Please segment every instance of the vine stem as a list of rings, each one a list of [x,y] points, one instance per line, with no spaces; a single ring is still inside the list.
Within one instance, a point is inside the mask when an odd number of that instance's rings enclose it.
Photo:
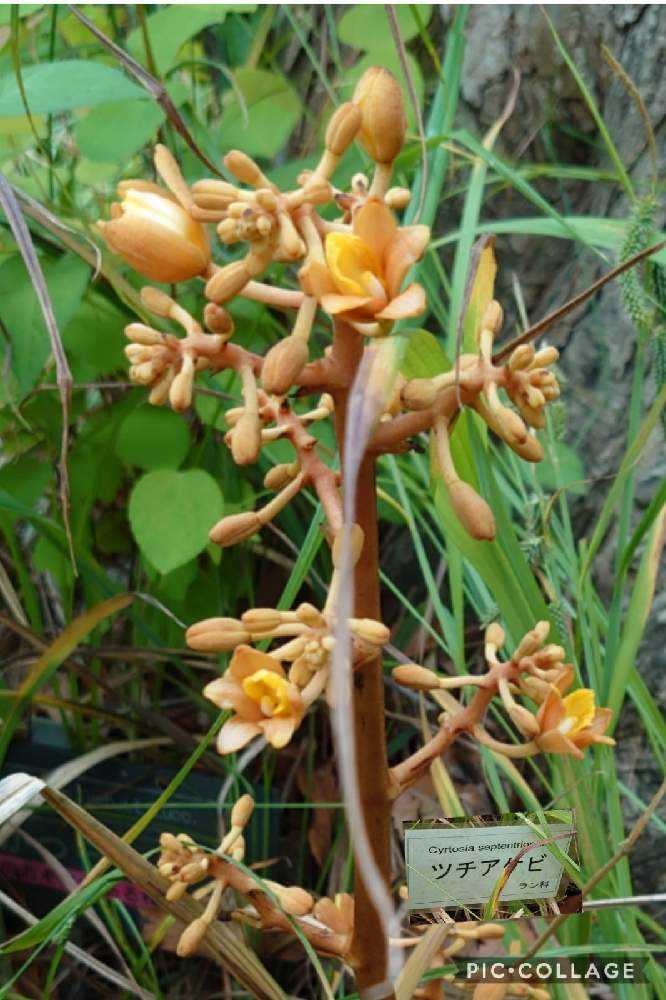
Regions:
[[[389,891],[391,882],[390,843],[391,791],[387,757],[382,660],[379,655],[368,659],[354,675],[353,690],[353,720],[358,786],[364,821],[376,864]],[[355,972],[357,987],[362,998],[372,996],[374,1000],[394,1000],[395,994],[390,985],[378,992],[378,987],[388,981],[388,945],[381,917],[365,885],[357,857],[354,888],[355,914],[350,960]],[[365,454],[357,478],[355,502],[355,520],[363,532],[364,542],[362,552],[354,567],[354,616],[381,620],[377,502],[374,454]],[[345,387],[331,389],[335,403],[335,430],[342,468],[344,464],[345,435],[349,402],[349,389],[363,357],[362,339],[342,324],[335,325],[333,356],[347,376]]]

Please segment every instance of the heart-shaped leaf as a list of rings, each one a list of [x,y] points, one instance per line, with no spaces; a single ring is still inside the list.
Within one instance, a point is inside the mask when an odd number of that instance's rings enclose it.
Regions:
[[[132,492],[129,505],[129,517],[133,535],[146,559],[163,575],[188,562],[202,552],[208,543],[208,534],[214,523],[221,517],[223,510],[223,497],[215,480],[206,472],[199,470],[180,471],[162,469],[149,472],[139,479]]]

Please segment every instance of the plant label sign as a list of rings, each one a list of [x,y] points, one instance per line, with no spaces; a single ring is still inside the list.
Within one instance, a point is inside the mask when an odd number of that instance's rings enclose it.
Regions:
[[[501,884],[499,898],[502,902],[545,899],[557,896],[563,872],[563,864],[557,855],[567,855],[574,832],[572,824],[550,822],[547,837],[542,837],[527,825],[512,825],[445,827],[438,825],[412,827],[405,830],[405,852],[408,881],[409,909],[448,908],[486,903]]]

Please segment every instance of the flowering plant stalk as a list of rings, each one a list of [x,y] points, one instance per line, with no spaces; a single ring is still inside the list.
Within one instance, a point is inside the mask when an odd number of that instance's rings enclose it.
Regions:
[[[390,347],[398,322],[417,318],[427,307],[426,291],[411,275],[429,244],[427,225],[401,225],[396,215],[409,204],[409,191],[391,185],[392,168],[405,140],[406,118],[401,90],[387,70],[375,66],[362,77],[351,101],[338,107],[326,128],[324,152],[314,170],[302,172],[295,189],[282,192],[242,150],[229,151],[223,163],[235,182],[207,178],[189,186],[165,146],[155,148],[155,167],[164,185],[138,180],[123,181],[109,221],[98,224],[107,244],[141,274],[160,284],[202,280],[207,301],[200,321],[162,289],[147,285],[140,294],[146,310],[183,328],[181,338],[138,321],[127,326],[130,379],[149,388],[149,402],[183,412],[191,405],[197,373],[233,370],[239,377],[243,404],[226,411],[226,442],[237,465],[255,464],[264,445],[281,438],[291,444],[292,459],[269,470],[263,485],[275,496],[261,508],[234,513],[209,526],[211,541],[222,547],[243,543],[274,519],[300,492],[311,489],[322,507],[333,569],[323,608],[304,603],[293,609],[251,608],[238,618],[218,617],[191,624],[185,638],[192,650],[232,656],[224,673],[204,687],[204,697],[231,713],[219,731],[218,752],[228,755],[261,738],[278,751],[287,745],[315,703],[332,703],[331,673],[338,632],[341,588],[348,588],[342,550],[343,528],[349,533],[354,605],[344,623],[350,637],[347,660],[353,673],[353,718],[347,722],[355,745],[356,779],[366,832],[387,891],[394,889],[390,855],[390,819],[393,800],[417,781],[462,734],[511,759],[549,753],[580,758],[592,743],[609,743],[610,710],[596,707],[592,690],[571,690],[575,675],[562,647],[549,639],[550,622],[540,621],[503,655],[507,640],[499,622],[486,628],[484,673],[447,676],[418,663],[403,662],[392,671],[395,682],[431,697],[441,709],[438,730],[408,757],[390,762],[387,755],[382,651],[391,638],[390,624],[381,620],[376,468],[381,455],[407,451],[416,435],[429,432],[434,466],[455,516],[474,540],[492,541],[497,529],[491,505],[456,469],[451,441],[461,410],[470,409],[524,461],[539,462],[544,452],[534,431],[544,426],[546,405],[559,396],[555,348],[520,343],[500,362],[492,349],[502,325],[502,309],[491,293],[495,266],[491,243],[482,251],[489,280],[477,308],[473,350],[460,355],[454,368],[428,378],[404,379]],[[163,834],[159,869],[171,882],[172,899],[202,881],[194,896],[207,900],[204,915],[184,930],[177,950],[183,955],[194,953],[220,912],[267,932],[298,930],[321,955],[336,957],[353,969],[361,997],[393,997],[389,971],[390,943],[362,864],[356,864],[354,894],[316,899],[309,891],[261,879],[246,868],[244,833],[254,803],[245,795],[233,808],[230,830],[212,855],[184,835]],[[236,343],[228,303],[239,295],[294,316],[290,333],[261,357]],[[353,523],[346,523],[341,476],[352,394],[368,386],[378,401],[357,467]],[[496,924],[455,923],[433,961],[440,965],[471,940],[499,936]],[[375,165],[371,178],[357,174],[346,191],[334,184],[337,165],[353,141],[359,141]],[[503,711],[518,742],[499,742],[484,726],[490,704]],[[339,461],[327,461],[312,430],[318,421],[334,421]],[[221,266],[213,262],[209,224],[225,246],[242,246],[242,256]],[[262,280],[274,261],[294,267],[297,283],[284,288]],[[332,330],[322,357],[312,357],[313,328],[322,321]],[[430,983],[419,995],[436,996]]]

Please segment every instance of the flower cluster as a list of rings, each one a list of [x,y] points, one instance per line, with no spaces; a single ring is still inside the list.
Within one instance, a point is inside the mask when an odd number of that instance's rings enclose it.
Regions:
[[[234,714],[221,728],[218,738],[218,750],[223,755],[240,749],[256,736],[263,736],[276,750],[286,745],[301,722],[308,707],[327,689],[334,641],[336,587],[339,578],[337,569],[333,575],[326,606],[321,611],[309,604],[302,604],[292,612],[268,608],[255,608],[244,613],[240,619],[214,618],[202,621],[188,628],[186,639],[191,648],[204,652],[235,651],[223,676],[209,683],[203,694],[221,709],[233,709]],[[348,624],[352,638],[352,656],[357,667],[380,650],[389,640],[389,630],[383,623],[369,619],[350,618]],[[252,648],[248,643],[283,639],[287,641],[267,653]]]
[[[502,662],[497,656],[505,641],[504,631],[497,623],[491,624],[486,631],[485,646],[486,672],[478,675],[443,676],[418,664],[409,663],[394,667],[393,678],[401,685],[431,693],[445,708],[441,730],[449,744],[461,730],[461,719],[464,715],[464,729],[471,732],[479,742],[510,757],[527,757],[542,752],[565,754],[581,759],[585,748],[593,744],[614,745],[614,740],[604,734],[612,719],[612,711],[595,706],[594,691],[582,688],[564,696],[574,681],[574,666],[564,663],[565,651],[561,646],[546,642],[550,628],[549,622],[541,621],[524,636],[509,659]],[[504,709],[525,742],[513,744],[500,743],[488,734],[482,724],[490,700],[498,695]],[[444,692],[468,686],[477,687],[477,695],[466,709]],[[438,733],[430,750],[441,753],[442,741]],[[394,769],[399,784],[405,773],[404,764]],[[523,698],[537,707],[533,711],[517,698]]]

